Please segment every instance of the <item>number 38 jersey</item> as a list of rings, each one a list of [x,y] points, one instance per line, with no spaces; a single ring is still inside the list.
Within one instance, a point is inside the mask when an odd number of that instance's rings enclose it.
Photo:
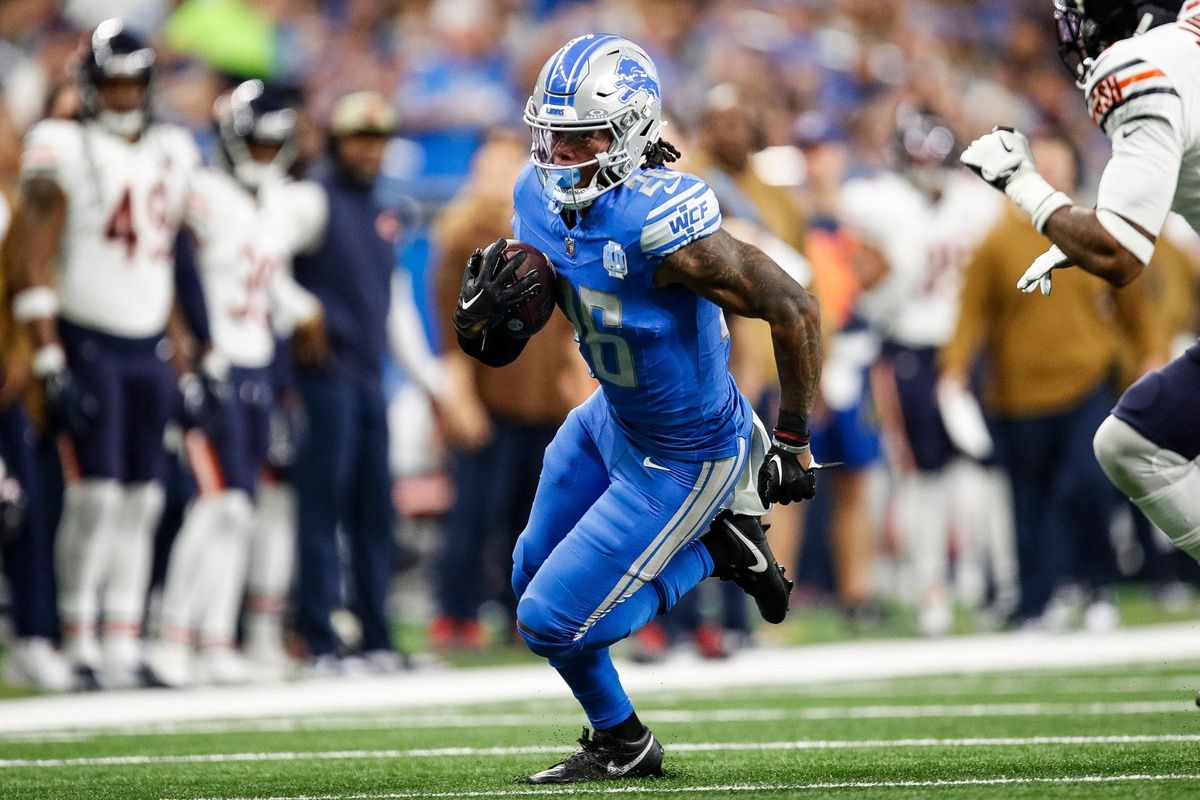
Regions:
[[[515,184],[514,236],[547,254],[559,276],[559,303],[577,331],[579,346],[625,434],[646,452],[683,460],[708,460],[737,454],[737,437],[747,435],[752,415],[728,371],[729,339],[720,308],[684,287],[655,288],[654,273],[665,256],[720,229],[721,213],[713,192],[697,177],[667,169],[638,170],[626,183],[598,197],[569,228],[560,214],[550,209],[534,170],[528,166]]]
[[[196,174],[188,202],[187,225],[197,236],[199,265],[215,350],[237,366],[254,368],[269,365],[274,353],[273,327],[284,333],[317,313],[320,303],[291,279],[290,262],[296,251],[304,245],[306,221],[321,216],[324,198],[313,184],[286,181],[264,187],[256,198],[224,171],[205,167]]]
[[[133,144],[93,123],[48,119],[37,124],[27,134],[22,159],[22,178],[45,177],[55,180],[67,198],[66,222],[56,259],[57,290],[61,316],[74,323],[122,337],[138,338],[159,335],[165,328],[173,297],[173,243],[182,219],[191,176],[199,162],[199,153],[188,131],[174,126],[154,124]]]

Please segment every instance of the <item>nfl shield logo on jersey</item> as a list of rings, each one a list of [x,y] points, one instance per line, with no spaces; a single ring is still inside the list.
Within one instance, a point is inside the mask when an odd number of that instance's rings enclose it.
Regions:
[[[568,236],[564,238],[564,245],[567,256],[574,259],[575,253],[575,241],[572,237]]]
[[[603,267],[610,277],[623,280],[628,273],[626,255],[622,247],[614,241],[610,240],[606,245],[603,252]]]

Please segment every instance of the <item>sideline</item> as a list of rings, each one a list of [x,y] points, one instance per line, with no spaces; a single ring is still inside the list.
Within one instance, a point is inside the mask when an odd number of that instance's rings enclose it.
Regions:
[[[1190,698],[1177,700],[1076,703],[1015,702],[960,704],[829,706],[786,708],[734,708],[703,710],[649,709],[638,715],[647,723],[657,727],[675,724],[892,719],[977,718],[1186,714],[1194,717],[1196,708]],[[521,728],[552,725],[573,726],[580,724],[579,713],[502,713],[418,714],[397,712],[356,716],[296,716],[254,720],[193,721],[123,725],[87,731],[55,731],[0,734],[0,741],[29,743],[85,741],[101,737],[137,737],[171,735],[218,735],[238,733],[292,733],[299,732],[512,727]]]
[[[722,663],[680,658],[657,665],[620,664],[623,685],[632,693],[787,686],[932,675],[1055,670],[1200,660],[1200,623],[1188,623],[1130,628],[1099,635],[1080,632],[1059,635],[1011,633],[955,637],[942,640],[886,640],[745,651]],[[147,690],[39,697],[0,702],[0,733],[108,728],[118,725],[360,712],[518,701],[570,700],[567,689],[545,665],[412,672],[383,677],[313,680],[280,684],[182,690]]]

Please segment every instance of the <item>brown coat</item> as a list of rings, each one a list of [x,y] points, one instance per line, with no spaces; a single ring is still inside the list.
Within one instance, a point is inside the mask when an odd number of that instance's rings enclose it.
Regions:
[[[1034,259],[1050,246],[1022,214],[1010,209],[982,243],[966,268],[958,322],[952,338],[939,354],[945,371],[962,374],[969,370],[980,348],[985,350],[988,369],[986,403],[997,414],[1015,417],[1041,416],[1066,410],[1105,380],[1114,376],[1122,360],[1122,351],[1126,341],[1141,361],[1165,358],[1166,345],[1161,327],[1154,322],[1144,280],[1117,291],[1101,279],[1076,268],[1055,271],[1051,295],[1024,295],[1015,288],[1018,280]]]

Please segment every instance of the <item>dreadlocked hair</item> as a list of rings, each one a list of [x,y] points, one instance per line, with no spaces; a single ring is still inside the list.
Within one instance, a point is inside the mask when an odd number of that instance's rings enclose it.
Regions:
[[[659,168],[668,163],[677,161],[681,156],[680,149],[664,139],[659,140],[647,146],[644,157],[644,166],[648,168]]]

